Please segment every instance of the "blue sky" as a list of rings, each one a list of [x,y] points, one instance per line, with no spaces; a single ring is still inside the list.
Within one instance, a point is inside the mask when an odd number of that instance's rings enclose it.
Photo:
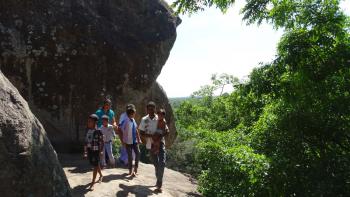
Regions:
[[[269,62],[274,59],[276,52],[276,46],[283,32],[274,30],[271,25],[265,24],[259,26],[253,25],[248,26],[242,21],[242,17],[239,12],[243,5],[244,1],[236,1],[235,6],[228,10],[227,14],[222,14],[219,10],[212,8],[206,10],[189,16],[180,16],[182,20],[182,24],[177,28],[177,39],[172,50],[169,58],[157,80],[163,86],[169,97],[179,97],[188,96],[202,86],[209,83],[211,75],[215,73],[227,73],[235,76],[241,79],[247,78],[253,68],[259,66],[259,62]],[[350,0],[346,0],[341,6],[350,14]],[[171,0],[166,1],[171,3]]]

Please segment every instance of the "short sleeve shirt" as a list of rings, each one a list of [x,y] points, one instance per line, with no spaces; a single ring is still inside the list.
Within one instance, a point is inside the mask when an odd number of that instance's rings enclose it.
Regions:
[[[135,120],[133,119],[126,118],[124,121],[123,120],[120,127],[123,133],[123,142],[127,144],[136,144],[137,142],[137,133],[136,135],[137,129],[137,124]]]
[[[93,134],[95,130],[96,129],[88,129],[86,132],[85,141],[85,145],[89,148],[91,148],[92,138],[93,140]]]
[[[156,114],[155,116],[152,120],[149,116],[150,115],[148,115],[144,116],[141,120],[140,127],[139,125],[139,130],[145,131],[148,134],[153,134],[157,132],[158,121],[158,117]]]
[[[109,124],[112,124],[113,123],[113,119],[115,116],[115,115],[114,111],[110,109],[111,110],[108,110],[105,114],[105,111],[102,108],[98,109],[95,113],[99,118],[99,119],[97,123],[98,128],[100,128],[102,125],[102,117],[103,115],[107,115],[109,118]]]
[[[104,127],[103,124],[100,128],[101,131],[103,135],[104,142],[108,142],[112,141],[115,137],[116,135],[115,133],[112,125],[108,124],[108,126],[106,127]]]
[[[119,126],[123,123],[123,121],[129,117],[127,116],[126,112],[125,112],[121,114],[119,120],[119,124],[118,122]]]
[[[103,141],[103,135],[101,131],[100,130],[92,129],[88,129],[86,135],[85,141],[87,148],[93,151],[99,151],[100,146]]]
[[[166,123],[165,122],[165,126],[164,130],[159,128],[158,127],[157,125],[157,131],[156,132],[160,134],[164,135],[165,132],[169,131],[169,129]],[[165,139],[163,136],[161,139],[161,143],[162,141],[165,145]]]

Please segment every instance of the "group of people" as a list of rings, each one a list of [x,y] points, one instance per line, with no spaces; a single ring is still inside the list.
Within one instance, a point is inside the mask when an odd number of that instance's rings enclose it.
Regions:
[[[115,159],[113,153],[113,142],[117,136],[121,139],[122,149],[126,149],[127,157],[127,161],[129,172],[129,176],[137,176],[138,172],[138,165],[140,158],[140,153],[139,144],[144,143],[146,144],[146,148],[150,151],[151,159],[155,167],[155,174],[157,179],[155,192],[162,192],[162,184],[166,158],[165,145],[165,141],[164,137],[169,133],[169,130],[165,118],[166,113],[164,109],[160,108],[157,112],[156,104],[152,101],[147,104],[147,115],[142,118],[139,127],[135,119],[136,107],[132,104],[128,104],[124,113],[121,114],[119,120],[118,125],[115,120],[115,113],[111,108],[112,102],[108,99],[106,99],[102,107],[88,117],[84,149],[84,158],[88,158],[89,162],[93,167],[93,176],[92,181],[89,187],[89,190],[93,190],[97,174],[99,174],[99,178],[97,182],[101,182],[103,177],[101,168],[108,165],[115,167]],[[136,161],[133,168],[133,158]]]

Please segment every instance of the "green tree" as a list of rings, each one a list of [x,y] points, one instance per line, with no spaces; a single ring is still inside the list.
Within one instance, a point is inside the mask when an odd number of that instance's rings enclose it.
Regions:
[[[278,46],[277,58],[273,61],[255,69],[246,83],[236,83],[234,92],[228,95],[213,97],[213,92],[217,86],[213,83],[200,93],[204,97],[198,102],[189,102],[180,107],[177,113],[185,118],[180,123],[191,120],[185,127],[189,130],[200,132],[203,128],[211,130],[201,137],[196,147],[198,151],[197,161],[201,164],[203,172],[200,177],[200,190],[207,196],[335,196],[350,196],[350,59],[349,17],[345,16],[339,8],[339,0],[274,0],[248,0],[242,11],[247,24],[269,22],[276,28],[283,28],[285,32]],[[214,5],[224,11],[235,1],[223,0],[198,0],[194,1],[178,0],[173,4],[179,13],[192,13]],[[226,177],[229,173],[233,177]],[[242,152],[248,153],[242,156]]]

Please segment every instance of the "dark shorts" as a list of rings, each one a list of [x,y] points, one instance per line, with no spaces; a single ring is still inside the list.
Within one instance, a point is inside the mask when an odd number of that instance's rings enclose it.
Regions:
[[[91,165],[95,167],[99,165],[100,160],[99,151],[93,151],[89,150],[88,153],[88,158]]]

